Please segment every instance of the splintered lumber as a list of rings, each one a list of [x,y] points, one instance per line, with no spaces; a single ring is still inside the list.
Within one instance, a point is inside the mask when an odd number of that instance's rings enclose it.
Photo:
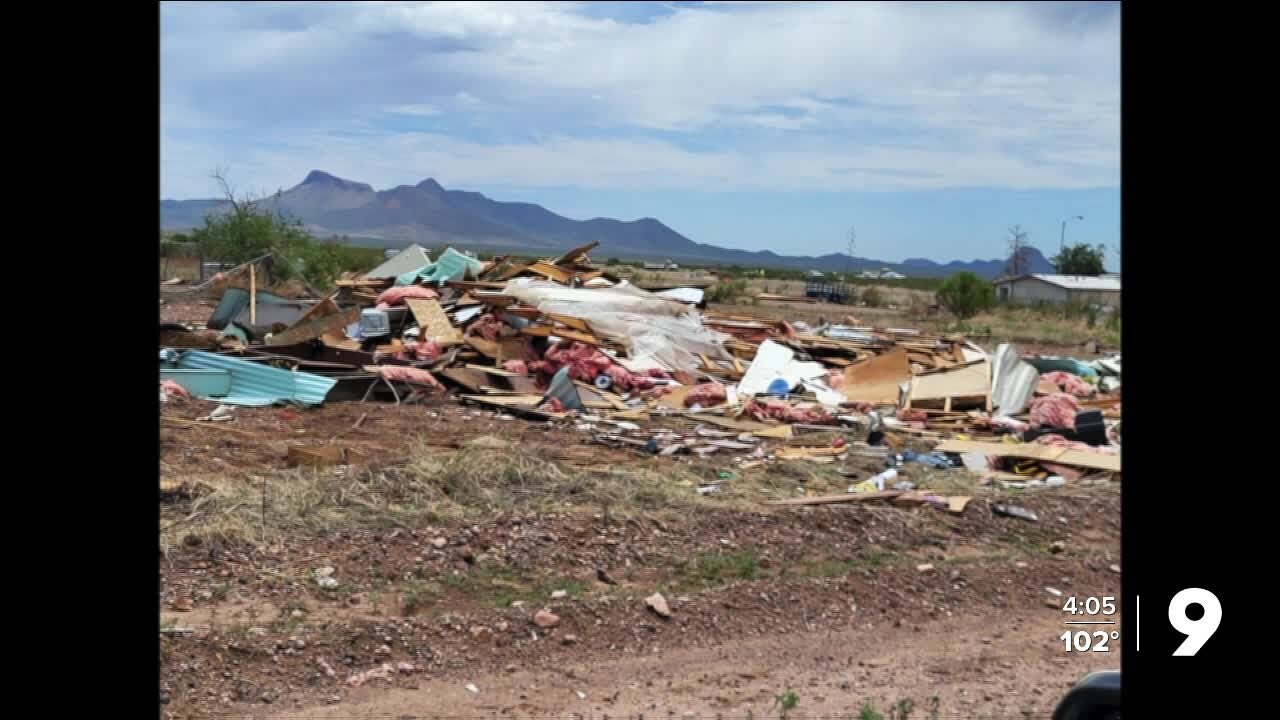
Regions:
[[[462,344],[462,335],[451,323],[437,300],[421,298],[406,298],[406,303],[427,339],[433,340],[441,347]]]
[[[353,307],[341,312],[331,298],[312,307],[290,328],[280,333],[271,335],[266,341],[266,345],[290,345],[304,342],[331,333],[339,333],[348,326],[359,321],[360,308]]]

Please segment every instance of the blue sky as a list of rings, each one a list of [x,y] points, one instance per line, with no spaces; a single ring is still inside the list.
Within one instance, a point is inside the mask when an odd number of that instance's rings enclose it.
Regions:
[[[856,228],[858,255],[891,261],[920,256],[940,261],[1004,256],[1008,227],[1018,223],[1047,255],[1056,252],[1063,218],[1084,215],[1067,226],[1067,240],[1106,244],[1109,268],[1119,268],[1119,3],[916,3],[906,2],[540,3],[534,2],[166,3],[161,8],[161,193],[169,199],[215,196],[210,170],[223,168],[237,188],[259,192],[292,187],[314,168],[384,189],[434,176],[445,187],[480,191],[497,199],[532,201],[571,217],[657,218],[697,242],[790,254],[818,254],[845,249],[850,226]]]

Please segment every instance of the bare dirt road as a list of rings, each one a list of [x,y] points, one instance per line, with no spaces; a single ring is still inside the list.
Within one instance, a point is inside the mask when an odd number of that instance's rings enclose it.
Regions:
[[[1047,608],[1011,614],[953,618],[910,627],[861,628],[765,636],[708,647],[659,647],[644,656],[568,664],[555,670],[500,672],[446,680],[423,680],[416,689],[359,688],[339,704],[282,711],[267,718],[372,718],[459,715],[528,716],[532,715],[663,716],[684,714],[767,717],[777,713],[776,697],[790,689],[798,699],[793,715],[857,714],[866,702],[881,713],[903,700],[912,701],[917,717],[930,717],[932,698],[938,697],[938,717],[1028,718],[1047,717],[1063,692],[1086,672],[1120,666],[1119,646],[1106,653],[1065,653],[1058,637],[1063,629],[1061,612]]]

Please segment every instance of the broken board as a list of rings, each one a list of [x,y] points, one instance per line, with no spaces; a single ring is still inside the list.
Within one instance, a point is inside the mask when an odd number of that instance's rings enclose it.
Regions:
[[[899,402],[900,385],[912,379],[907,352],[898,348],[892,351],[863,362],[856,363],[845,368],[844,372],[845,382],[839,390],[847,399],[887,405],[895,405]]]
[[[952,439],[935,446],[935,451],[961,453],[974,452],[990,456],[1026,458],[1064,465],[1115,472],[1121,472],[1120,456],[1032,443],[1021,444],[956,440]]]
[[[462,336],[449,320],[437,300],[421,298],[407,298],[406,303],[421,328],[426,339],[434,340],[438,345],[445,347],[462,343]]]

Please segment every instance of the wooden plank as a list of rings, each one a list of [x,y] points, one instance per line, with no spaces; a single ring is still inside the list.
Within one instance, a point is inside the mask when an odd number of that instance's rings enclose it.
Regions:
[[[442,370],[439,374],[445,378],[473,392],[479,392],[482,387],[486,384],[488,376],[475,370],[454,367]]]
[[[490,359],[497,359],[499,350],[498,343],[474,335],[463,338],[466,344]]]
[[[562,338],[574,340],[596,346],[603,346],[605,342],[591,335],[565,328],[554,328],[543,325],[536,325],[524,328],[520,332],[527,335],[538,337],[548,337],[553,335]]]
[[[1018,444],[994,442],[965,441],[952,439],[944,442],[935,447],[935,451],[963,453],[974,452],[1001,457],[1027,458],[1065,465],[1116,472],[1122,470],[1119,456],[1031,443]]]
[[[582,332],[589,333],[593,332],[587,321],[580,318],[560,314],[546,313],[546,317],[562,324],[568,327]]]
[[[292,345],[316,338],[331,332],[340,332],[348,326],[359,321],[360,307],[353,307],[346,310],[324,316],[301,324],[297,324],[281,333],[273,335],[265,341],[267,345]]]
[[[563,285],[568,285],[573,275],[573,273],[543,261],[539,261],[527,267],[525,271],[544,276]]]
[[[765,502],[766,505],[779,506],[800,506],[856,502],[864,502],[874,500],[886,500],[895,498],[902,494],[900,491],[884,491],[882,492],[851,494],[839,494],[770,501]]]
[[[843,447],[814,448],[810,447],[785,447],[778,449],[775,453],[776,457],[780,459],[804,459],[818,457],[830,457],[840,455],[846,452],[847,448]]]
[[[424,338],[433,340],[442,347],[462,344],[462,335],[451,323],[437,300],[421,298],[407,298],[406,303],[422,330]]]
[[[518,373],[511,372],[501,368],[472,364],[467,364],[463,366],[468,369],[505,377],[525,377]]]

